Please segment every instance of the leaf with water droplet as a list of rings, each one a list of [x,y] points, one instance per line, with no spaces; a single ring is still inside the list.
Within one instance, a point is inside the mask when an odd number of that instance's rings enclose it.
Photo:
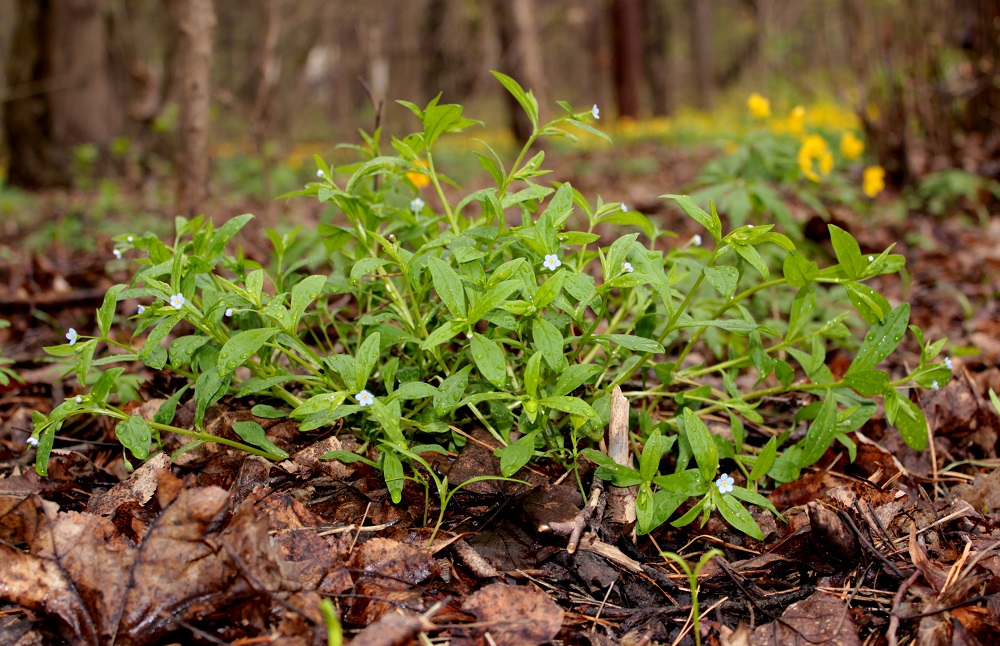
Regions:
[[[506,381],[506,366],[504,353],[500,346],[497,342],[478,333],[474,333],[470,343],[476,367],[485,378],[498,388],[504,388]]]
[[[276,328],[259,328],[240,332],[232,336],[224,345],[219,354],[217,366],[228,371],[235,369],[235,367],[244,363],[280,330]],[[228,360],[231,356],[234,360]]]
[[[904,303],[896,307],[885,317],[883,321],[872,326],[847,373],[854,373],[874,368],[891,353],[895,350],[901,340],[909,320],[910,308],[908,304]]]

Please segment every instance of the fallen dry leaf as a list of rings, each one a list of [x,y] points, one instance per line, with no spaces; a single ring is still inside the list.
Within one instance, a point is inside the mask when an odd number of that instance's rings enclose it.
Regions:
[[[808,598],[789,606],[781,616],[781,620],[758,626],[753,633],[751,643],[755,646],[861,646],[857,627],[852,620],[847,605],[836,597],[826,593],[816,592]]]
[[[479,622],[491,624],[486,627],[469,630],[467,634],[477,636],[487,633],[496,646],[529,646],[546,643],[554,639],[561,626],[565,613],[549,596],[533,587],[523,586],[513,586],[496,582],[483,588],[468,597],[463,605],[464,610],[474,615]],[[452,642],[456,645],[480,643],[471,636],[456,636]]]

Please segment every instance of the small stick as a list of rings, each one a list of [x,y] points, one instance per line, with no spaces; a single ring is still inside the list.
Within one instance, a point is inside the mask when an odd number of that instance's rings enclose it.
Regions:
[[[616,463],[631,467],[632,461],[629,445],[629,432],[628,428],[629,406],[627,399],[623,396],[620,387],[616,386],[613,391],[611,399],[609,428],[608,433],[608,454]],[[632,524],[636,521],[635,505],[638,487],[620,487],[609,485],[607,508],[611,522],[627,525]]]

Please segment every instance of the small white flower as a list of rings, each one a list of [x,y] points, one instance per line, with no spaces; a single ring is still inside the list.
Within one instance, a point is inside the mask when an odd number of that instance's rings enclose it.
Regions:
[[[562,264],[558,257],[554,254],[547,254],[544,259],[543,263],[543,267],[551,271],[555,271]]]
[[[599,107],[595,104],[594,104],[591,110],[592,117],[596,120],[600,120],[600,112]]]
[[[137,307],[137,314],[141,315],[142,314],[143,314],[145,310],[145,306],[144,306],[140,304]]]
[[[472,339],[473,337],[473,333],[471,332],[466,332],[465,335],[466,339]]]
[[[725,494],[733,491],[734,478],[725,473],[724,472],[715,483],[721,494]]]
[[[127,242],[129,242],[130,243],[134,241],[134,237],[132,235],[128,235],[130,236],[127,236]]]
[[[69,341],[69,345],[73,345],[78,341],[79,336],[75,328],[70,328],[65,335],[65,338]]]
[[[225,311],[225,316],[228,317],[232,317],[233,315],[233,309],[231,308],[227,308]]]
[[[944,361],[945,366],[947,367],[949,371],[953,371],[954,369],[952,360],[950,357],[946,357]]]
[[[628,212],[628,208],[626,204],[625,203],[621,203],[620,208],[622,212]]]
[[[178,310],[182,309],[186,301],[184,296],[180,292],[171,296],[169,301],[171,306]]]
[[[414,212],[420,212],[423,208],[425,206],[425,202],[420,198],[418,197],[413,199],[410,203],[410,209]]]
[[[318,169],[316,173],[316,176],[321,179],[325,177],[325,174],[323,170],[322,169]]]
[[[118,249],[114,249],[113,252],[115,258],[120,260],[122,257],[122,252]]]
[[[696,234],[691,239],[691,243],[695,246],[701,246],[702,244],[702,239],[700,235]]]
[[[937,380],[933,380],[931,386],[933,390],[938,391],[940,388],[939,384]]]
[[[746,226],[750,229],[754,228],[754,225],[753,224],[749,224]]]
[[[871,262],[875,261],[874,260],[874,256],[873,255],[869,255],[868,257],[868,261]]]
[[[80,404],[84,401],[83,400],[82,396],[76,396],[75,399],[75,403]]]
[[[366,390],[361,390],[355,397],[356,402],[357,400],[359,406],[363,407],[370,406],[374,403],[374,397],[370,392]]]
[[[37,437],[31,436],[26,439],[26,444],[33,447],[37,447],[39,443],[39,441]]]
[[[622,263],[622,268],[623,272],[628,273],[632,273],[634,272],[634,268],[632,264],[626,261]]]

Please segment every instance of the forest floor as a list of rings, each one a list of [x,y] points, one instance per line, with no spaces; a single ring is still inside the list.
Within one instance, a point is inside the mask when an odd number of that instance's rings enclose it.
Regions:
[[[185,454],[172,465],[162,453],[129,474],[110,423],[79,419],[60,430],[46,479],[36,476],[29,438],[32,410],[49,411],[81,388],[58,364],[45,362],[42,347],[62,343],[65,328],[87,328],[108,287],[127,278],[124,265],[112,258],[110,236],[136,227],[130,216],[110,214],[98,230],[86,222],[90,194],[70,191],[31,199],[31,215],[4,222],[0,271],[0,316],[13,324],[0,332],[0,356],[10,357],[24,381],[0,388],[0,644],[316,644],[328,642],[320,599],[332,598],[352,644],[693,644],[688,577],[659,552],[676,551],[692,563],[711,547],[723,550],[699,575],[701,638],[706,644],[989,644],[1000,634],[1000,419],[987,394],[1000,383],[1000,216],[983,223],[958,213],[939,218],[919,213],[874,227],[851,212],[833,212],[838,224],[857,237],[863,250],[881,251],[893,242],[907,258],[906,279],[886,280],[876,288],[894,304],[905,300],[929,339],[948,337],[955,376],[939,390],[917,394],[933,435],[932,447],[919,454],[906,446],[880,413],[855,434],[857,459],[836,443],[817,465],[768,495],[787,522],[760,515],[765,541],[750,539],[713,516],[705,526],[664,527],[637,539],[594,516],[579,542],[567,536],[584,504],[574,478],[551,464],[531,468],[531,487],[478,483],[454,497],[447,509],[445,529],[427,546],[437,509],[416,484],[405,487],[402,504],[392,505],[380,474],[365,465],[319,461],[323,452],[355,446],[353,437],[299,432],[291,421],[258,419],[272,440],[292,457],[276,464],[216,445]],[[697,232],[655,196],[678,191],[694,177],[703,158],[640,145],[631,150],[560,157],[555,174],[586,193],[624,201],[687,238]],[[269,213],[240,239],[248,256],[265,259],[267,251],[259,228],[281,220],[314,223],[320,212],[296,203],[256,204],[234,199],[212,211],[216,220],[244,211]],[[453,484],[478,475],[500,475],[491,435],[469,427],[466,447],[436,464]],[[205,426],[222,434],[234,421],[254,419],[244,401],[227,398],[212,409]],[[155,410],[171,390],[168,378],[138,368],[141,410]],[[791,424],[799,402],[780,401],[767,410],[770,425]],[[889,361],[916,363],[919,352],[911,338]],[[847,352],[832,352],[827,363],[836,375],[851,362]],[[31,242],[55,222],[57,234],[47,246]],[[614,170],[638,158],[649,162],[626,174]]]

